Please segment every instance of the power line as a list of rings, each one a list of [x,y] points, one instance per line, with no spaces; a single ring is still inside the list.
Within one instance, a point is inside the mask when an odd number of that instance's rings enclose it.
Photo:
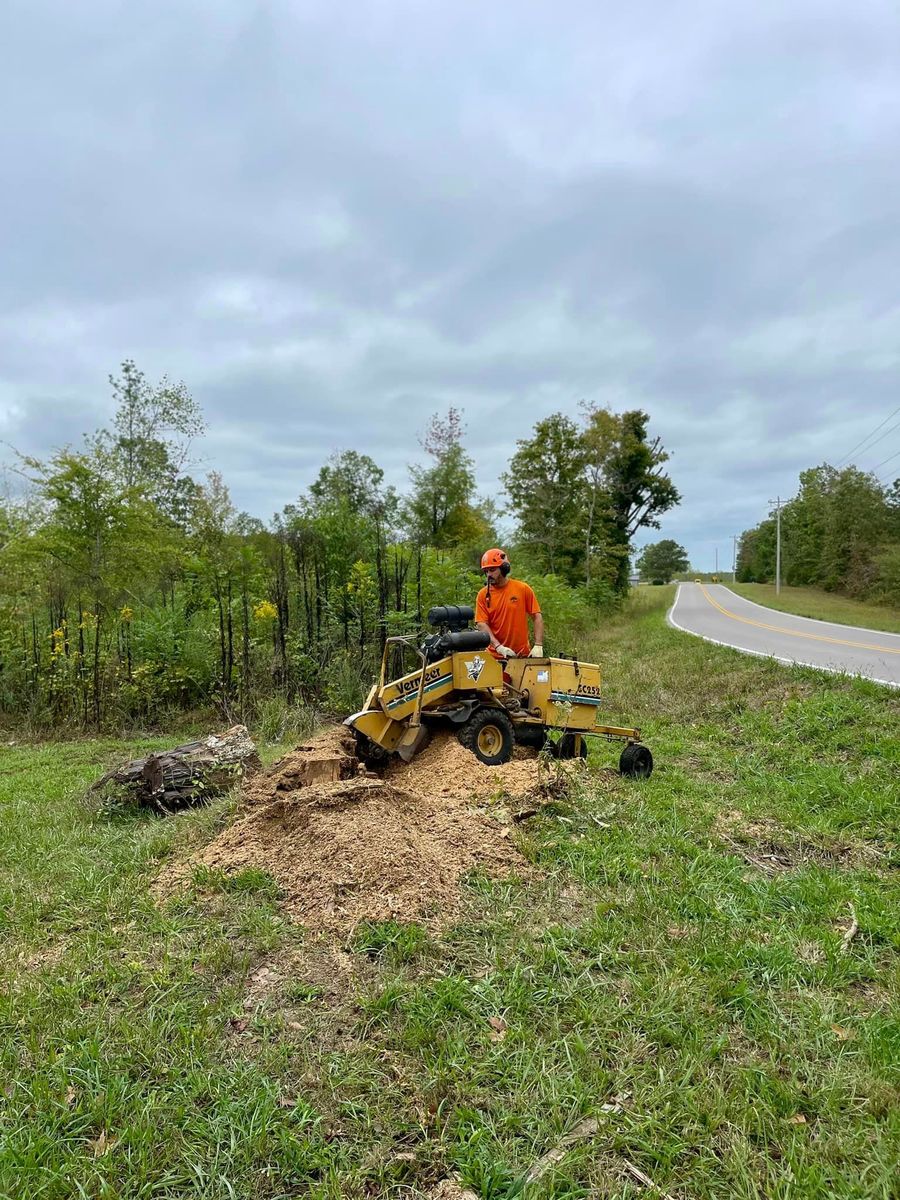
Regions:
[[[900,456],[900,451],[897,451],[872,468],[871,474],[880,469],[884,464]]]
[[[883,466],[897,458],[900,457],[900,451],[898,451],[885,459],[874,468],[871,470],[873,474]],[[878,481],[885,485],[888,480]]]
[[[867,448],[865,452],[866,454],[870,451],[889,434],[900,428],[900,422],[898,422],[888,428],[877,441]],[[877,470],[880,464],[871,470]]]
[[[895,410],[886,417],[880,424],[858,443],[851,450],[837,465],[838,468],[846,462],[885,425],[889,421],[900,412],[900,405]],[[894,429],[899,426],[895,425],[888,430],[867,449],[871,449],[879,441]]]

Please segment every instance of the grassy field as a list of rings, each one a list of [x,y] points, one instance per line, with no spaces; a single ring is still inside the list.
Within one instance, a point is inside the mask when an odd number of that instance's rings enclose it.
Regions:
[[[156,908],[147,888],[161,861],[227,820],[227,803],[171,819],[111,812],[84,798],[84,787],[109,760],[136,748],[103,741],[0,750],[0,1196],[36,1199],[168,1197],[230,1198],[426,1196],[441,1179],[457,1178],[483,1200],[519,1197],[897,1198],[900,1173],[900,857],[897,846],[898,699],[886,690],[748,658],[679,634],[663,623],[672,588],[640,589],[629,614],[610,621],[578,651],[603,661],[610,716],[640,723],[658,764],[649,782],[626,782],[607,772],[615,749],[592,748],[587,780],[572,797],[518,827],[521,849],[541,871],[527,882],[469,881],[464,919],[440,937],[388,923],[360,928],[347,946],[318,941],[281,918],[270,880],[256,872]]]
[[[733,584],[728,581],[727,586],[740,595],[759,604],[776,610],[827,621],[891,632],[900,633],[900,610],[861,602],[813,588],[783,587],[780,594],[776,595],[774,584]]]

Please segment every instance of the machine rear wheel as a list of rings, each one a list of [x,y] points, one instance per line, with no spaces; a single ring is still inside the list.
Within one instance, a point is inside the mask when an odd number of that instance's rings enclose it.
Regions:
[[[577,758],[586,759],[588,751],[586,738],[581,735],[580,746],[576,751],[577,735],[570,733],[564,733],[557,744],[555,756],[561,760],[569,760]]]
[[[514,743],[514,731],[512,722],[502,709],[486,706],[476,710],[459,732],[458,737],[460,742],[476,756],[485,765],[502,765],[510,760]]]
[[[622,775],[633,778],[645,779],[649,777],[653,768],[653,759],[652,754],[648,747],[638,743],[631,743],[624,748],[620,757],[619,768]]]
[[[547,733],[544,725],[519,722],[514,725],[514,734],[517,744],[540,752],[548,743]]]

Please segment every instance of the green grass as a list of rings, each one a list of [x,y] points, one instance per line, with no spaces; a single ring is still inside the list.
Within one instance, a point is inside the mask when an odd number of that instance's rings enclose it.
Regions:
[[[3,750],[0,776],[0,1195],[20,1197],[416,1197],[453,1175],[485,1199],[652,1195],[626,1167],[632,1163],[672,1196],[698,1198],[896,1197],[900,1152],[900,859],[896,843],[897,697],[879,687],[757,661],[676,633],[662,622],[672,588],[639,589],[629,614],[605,622],[577,651],[603,664],[609,719],[639,723],[658,763],[650,781],[632,784],[602,771],[617,755],[612,745],[592,746],[589,778],[573,795],[517,828],[520,847],[542,873],[528,882],[470,879],[463,919],[441,936],[392,922],[359,926],[346,946],[325,945],[282,919],[270,877],[200,878],[190,894],[158,910],[147,889],[160,861],[227,820],[228,801],[171,819],[100,811],[80,796],[120,746],[94,742]],[[534,1186],[522,1185],[528,1168],[586,1115],[600,1122],[596,1135],[574,1143]],[[852,905],[860,928],[844,950]]]
[[[865,603],[814,588],[796,587],[782,587],[780,595],[776,595],[774,584],[733,584],[728,581],[727,586],[740,595],[761,605],[780,611],[827,621],[890,632],[900,633],[900,610],[879,605]]]

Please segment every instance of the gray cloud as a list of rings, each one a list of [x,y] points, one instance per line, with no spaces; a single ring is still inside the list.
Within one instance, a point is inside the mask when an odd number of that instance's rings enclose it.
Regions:
[[[165,1],[146,10],[114,0],[85,5],[14,0],[6,10],[0,58],[0,165],[0,439],[38,455],[109,418],[108,374],[130,356],[150,375],[185,379],[211,424],[200,454],[230,485],[237,504],[264,518],[298,496],[333,448],[365,448],[399,485],[432,411],[462,406],[483,489],[491,488],[519,438],[552,410],[576,412],[579,400],[646,408],[669,450],[684,504],[664,520],[662,534],[683,541],[700,567],[763,514],[770,495],[790,493],[800,469],[841,455],[895,406],[898,370],[900,226],[897,216],[900,22],[891,3],[814,0],[725,7],[708,0],[603,11],[593,3],[426,6],[407,0],[339,8],[281,0],[250,7],[232,0]],[[886,438],[861,465],[871,466],[900,445]]]

